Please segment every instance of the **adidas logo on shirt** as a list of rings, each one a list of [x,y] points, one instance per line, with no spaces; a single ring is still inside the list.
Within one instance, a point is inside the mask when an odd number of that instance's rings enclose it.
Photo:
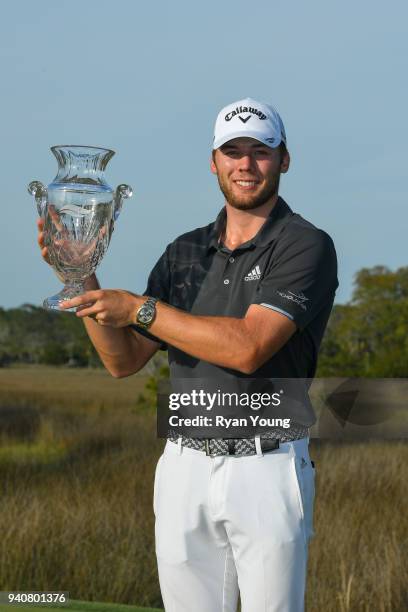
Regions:
[[[244,280],[247,281],[259,280],[261,277],[261,271],[259,267],[259,265],[258,265],[250,272],[249,272],[247,276],[245,276]]]

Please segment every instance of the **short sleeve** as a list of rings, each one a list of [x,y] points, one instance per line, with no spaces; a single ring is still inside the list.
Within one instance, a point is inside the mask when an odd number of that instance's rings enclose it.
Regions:
[[[305,228],[284,239],[280,243],[271,265],[259,285],[253,302],[281,313],[293,320],[299,329],[303,330],[315,317],[322,309],[333,303],[335,292],[338,286],[337,271],[337,257],[333,242],[329,235],[322,230]]]
[[[154,297],[166,303],[169,303],[170,283],[170,272],[168,254],[169,246],[156,263],[149,275],[146,289],[142,294],[150,297]],[[167,350],[167,344],[146,330],[132,324],[130,327],[140,334],[160,344],[160,350]]]

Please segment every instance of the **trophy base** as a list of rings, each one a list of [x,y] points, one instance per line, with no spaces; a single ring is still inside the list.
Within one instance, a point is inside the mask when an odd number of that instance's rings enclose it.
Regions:
[[[60,302],[66,301],[72,298],[82,294],[86,291],[84,287],[83,283],[76,283],[74,284],[68,284],[57,294],[53,296],[46,298],[43,303],[43,307],[48,310],[52,310],[62,312],[76,312],[77,307],[62,309],[60,307]]]

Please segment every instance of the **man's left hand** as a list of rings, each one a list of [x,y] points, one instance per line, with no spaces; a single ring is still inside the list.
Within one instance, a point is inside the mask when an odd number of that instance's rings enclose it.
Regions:
[[[73,307],[77,308],[76,315],[81,318],[88,316],[96,320],[98,324],[113,327],[124,327],[135,323],[137,309],[148,299],[144,296],[139,296],[127,291],[118,289],[112,290],[101,290],[88,291],[81,295],[62,302],[59,305],[62,310]]]

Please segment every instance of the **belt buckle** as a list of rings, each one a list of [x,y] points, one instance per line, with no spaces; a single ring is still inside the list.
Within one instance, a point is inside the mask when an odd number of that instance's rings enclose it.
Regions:
[[[266,453],[273,452],[274,450],[278,450],[280,447],[280,440],[278,439],[266,438],[261,439],[261,449],[263,454]]]

